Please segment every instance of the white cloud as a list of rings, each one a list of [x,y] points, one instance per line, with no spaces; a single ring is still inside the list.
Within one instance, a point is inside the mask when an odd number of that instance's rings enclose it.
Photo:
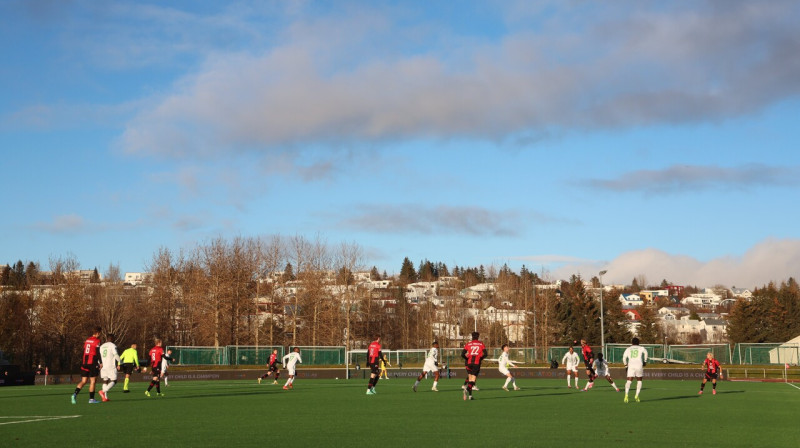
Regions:
[[[577,272],[587,279],[597,275],[600,270],[609,271],[604,277],[604,283],[629,284],[633,279],[643,275],[649,284],[658,285],[664,279],[675,284],[708,287],[720,284],[730,287],[760,287],[771,281],[780,282],[792,277],[796,278],[800,277],[800,239],[767,239],[757,244],[740,256],[724,256],[704,262],[689,256],[669,253],[656,249],[649,249],[627,252],[607,263],[599,262],[572,264],[560,267],[553,271],[553,278],[567,278]]]
[[[398,50],[392,42],[418,40],[421,27],[406,31],[392,14],[374,10],[346,16],[299,20],[286,27],[277,44],[262,52],[215,53],[197,74],[183,78],[155,107],[143,110],[126,128],[121,141],[129,152],[216,155],[234,150],[261,150],[282,151],[312,143],[353,143],[398,139],[468,137],[496,139],[546,132],[550,129],[587,129],[715,120],[755,112],[770,104],[800,93],[800,59],[793,57],[800,49],[800,29],[796,25],[800,10],[797,2],[725,2],[725,6],[694,4],[692,8],[639,6],[639,2],[577,14],[571,7],[555,8],[543,28],[514,28],[499,39],[480,41],[474,37],[425,35],[440,45],[413,52]]]
[[[685,165],[678,165],[656,170],[639,170],[621,174],[616,179],[592,179],[584,183],[592,189],[602,189],[617,192],[637,191],[649,194],[680,193],[686,191],[693,191],[715,189],[737,189],[756,186],[795,186],[800,184],[800,167],[769,166],[758,163],[754,163],[735,167]]]

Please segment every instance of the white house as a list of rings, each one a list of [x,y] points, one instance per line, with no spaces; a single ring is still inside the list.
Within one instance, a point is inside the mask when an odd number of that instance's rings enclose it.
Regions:
[[[124,283],[136,286],[141,284],[148,280],[148,279],[152,278],[152,273],[140,272],[125,272]]]
[[[698,293],[692,294],[682,300],[681,303],[684,305],[693,305],[706,308],[718,306],[722,300],[720,296],[712,292],[707,292],[703,293]]]
[[[644,304],[643,299],[639,295],[635,294],[620,294],[619,299],[623,307],[631,307],[640,306]]]
[[[681,316],[689,313],[689,309],[678,307],[661,307],[657,312],[658,316],[663,320],[668,321],[678,320]]]
[[[751,300],[753,295],[751,291],[749,289],[745,288],[738,288],[734,287],[730,289],[733,296],[733,297],[738,298],[742,298],[747,300]]]
[[[723,343],[727,341],[727,321],[720,319],[709,318],[702,321],[705,326],[706,338],[706,342],[711,343]]]

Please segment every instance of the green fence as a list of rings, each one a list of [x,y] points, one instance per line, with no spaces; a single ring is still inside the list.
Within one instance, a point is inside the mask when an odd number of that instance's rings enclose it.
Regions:
[[[344,366],[345,362],[345,346],[299,346],[303,366]],[[290,347],[290,352],[295,347]]]
[[[800,343],[793,344],[779,343],[739,343],[734,347],[732,355],[732,364],[739,364],[762,365],[777,364],[785,364],[796,365],[800,364]]]
[[[787,344],[783,343],[741,343],[732,348],[726,344],[675,345],[666,346],[657,344],[642,344],[648,351],[649,358],[662,358],[696,364],[701,364],[710,350],[722,364],[761,365],[800,365],[800,343]],[[265,365],[273,349],[277,349],[281,359],[287,352],[283,346],[169,346],[177,365]],[[300,346],[304,366],[344,366],[348,355],[342,346]],[[569,347],[565,346],[548,347],[546,352],[540,348],[526,347],[512,347],[509,351],[509,359],[532,366],[534,360],[561,361]],[[384,350],[387,359],[395,367],[412,367],[423,366],[428,349]],[[440,349],[440,364],[446,363],[450,367],[464,365],[461,356],[462,347]],[[606,344],[606,358],[609,363],[622,363],[622,355],[629,344]],[[349,353],[351,364],[366,365],[366,350],[354,350]],[[501,352],[499,347],[488,348],[488,359],[497,359]],[[600,346],[592,346],[594,353],[600,353]],[[580,347],[576,346],[575,351],[580,353]]]
[[[184,346],[171,346],[167,348],[173,351],[172,355],[178,365],[263,365],[267,363],[274,348],[278,350],[279,360],[288,352],[283,346],[239,346],[232,345],[222,347]],[[345,347],[307,346],[299,346],[303,362],[302,364],[308,366],[333,365],[345,365]]]
[[[278,350],[279,361],[284,355],[284,346],[227,346],[228,360],[231,365],[262,365],[267,363],[274,348]]]
[[[228,355],[228,351],[227,347],[182,346],[171,346],[166,348],[172,351],[172,357],[177,365],[230,365]]]

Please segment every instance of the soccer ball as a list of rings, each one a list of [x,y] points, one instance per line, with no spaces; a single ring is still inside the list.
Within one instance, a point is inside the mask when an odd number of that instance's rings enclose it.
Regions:
[[[338,380],[340,378],[337,377],[334,379]]]
[[[147,368],[145,367],[143,367],[141,371],[143,373],[147,373]]]

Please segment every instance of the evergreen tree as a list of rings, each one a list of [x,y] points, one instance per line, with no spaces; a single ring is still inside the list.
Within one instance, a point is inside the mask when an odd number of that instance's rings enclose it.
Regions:
[[[652,308],[645,306],[640,306],[638,310],[640,317],[640,324],[637,331],[637,334],[642,344],[654,344],[659,342],[659,329],[658,320],[655,312]]]
[[[6,265],[7,266],[4,266],[1,273],[0,274],[0,286],[9,286],[11,281],[11,270],[10,266]]]
[[[296,279],[295,275],[293,271],[293,267],[291,263],[287,263],[284,269],[284,271],[282,277],[282,281],[285,282],[296,280]]]
[[[33,262],[29,262],[26,268],[26,277],[28,288],[32,287],[32,286],[40,284],[40,280],[39,269],[37,265]]]
[[[412,263],[408,257],[405,257],[402,264],[399,277],[399,283],[402,285],[407,285],[413,283],[417,281],[417,273]]]
[[[90,283],[95,284],[100,283],[100,277],[97,268],[94,268],[93,272],[91,275],[90,279]]]
[[[10,283],[13,288],[18,290],[24,288],[26,284],[25,271],[23,262],[20,259],[14,266],[11,274]]]
[[[381,276],[376,266],[373,266],[370,272],[370,279],[373,280],[378,280],[382,277]]]
[[[628,326],[628,318],[623,312],[621,303],[618,299],[619,293],[615,288],[607,294],[603,293],[604,323],[605,339],[606,343],[628,343],[632,336]]]

